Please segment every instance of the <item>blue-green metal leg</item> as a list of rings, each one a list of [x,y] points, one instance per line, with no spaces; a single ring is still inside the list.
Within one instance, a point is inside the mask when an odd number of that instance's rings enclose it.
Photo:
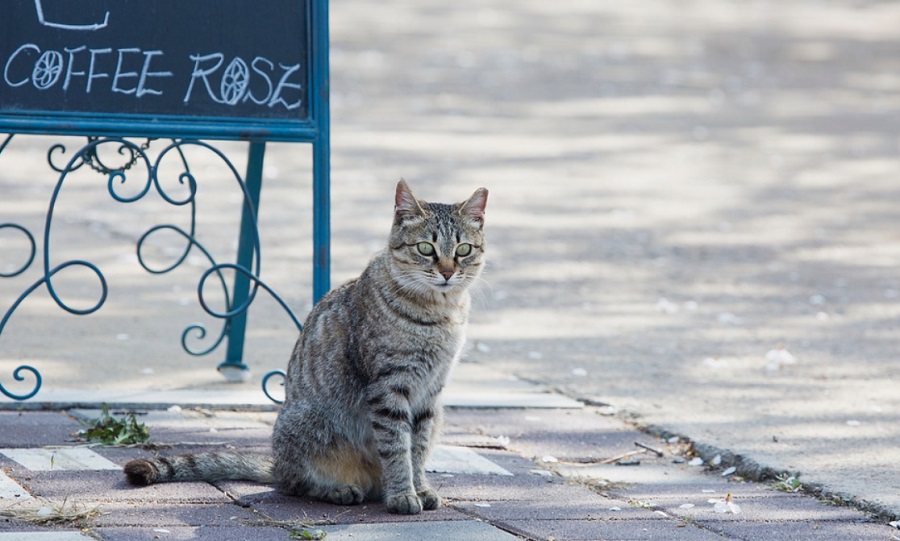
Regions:
[[[265,150],[265,142],[250,142],[249,147],[249,156],[245,180],[250,209],[246,203],[243,207],[237,258],[237,264],[252,271],[255,250],[255,241],[257,233],[257,224],[255,218],[258,214],[262,180],[262,173]],[[249,367],[243,363],[243,354],[247,317],[247,309],[229,319],[228,326],[226,360],[218,366],[218,370],[223,374],[228,381],[237,382],[246,381],[250,375]],[[250,278],[241,272],[235,272],[232,307],[241,306],[248,300],[250,288]]]
[[[330,289],[330,156],[328,133],[320,135],[319,139],[314,143],[313,186],[313,245],[314,251],[313,274],[313,296],[314,302],[318,302]]]

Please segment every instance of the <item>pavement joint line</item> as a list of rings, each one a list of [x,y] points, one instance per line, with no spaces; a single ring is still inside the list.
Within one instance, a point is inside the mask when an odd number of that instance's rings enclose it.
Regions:
[[[1,454],[32,471],[85,471],[118,470],[122,468],[89,448],[61,448],[53,449],[31,448],[18,448],[14,449],[0,449]]]

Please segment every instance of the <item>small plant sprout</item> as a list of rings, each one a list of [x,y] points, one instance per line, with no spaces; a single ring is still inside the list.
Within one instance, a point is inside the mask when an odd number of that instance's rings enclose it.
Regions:
[[[724,499],[712,499],[707,500],[714,505],[714,511],[717,513],[728,513],[737,514],[741,513],[740,506],[733,502],[733,497],[729,492]]]
[[[773,486],[777,490],[794,493],[801,491],[804,487],[796,476],[785,473],[778,476]]]
[[[145,443],[149,440],[149,432],[145,424],[137,422],[133,414],[127,413],[121,418],[116,418],[110,415],[107,404],[103,404],[101,416],[99,418],[83,422],[85,428],[77,432],[80,437],[92,442],[96,442],[110,446],[120,446],[135,445]]]

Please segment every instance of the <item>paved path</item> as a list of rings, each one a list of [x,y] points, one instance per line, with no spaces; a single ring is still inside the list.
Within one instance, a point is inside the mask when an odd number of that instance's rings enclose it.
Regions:
[[[325,540],[403,540],[468,539],[479,541],[549,540],[570,541],[675,539],[689,541],[757,540],[761,539],[885,541],[900,538],[890,526],[851,508],[832,505],[806,495],[776,490],[775,486],[743,481],[720,466],[691,464],[690,446],[682,441],[662,441],[630,427],[599,409],[564,400],[539,409],[518,403],[530,395],[533,403],[542,403],[546,394],[538,387],[510,381],[482,367],[462,365],[460,381],[474,378],[508,396],[507,407],[496,409],[498,399],[449,408],[443,442],[428,465],[432,481],[447,502],[441,509],[409,518],[388,514],[382,504],[342,507],[283,496],[269,486],[243,482],[177,483],[138,488],[125,485],[120,465],[132,458],[154,454],[229,448],[266,451],[275,413],[181,408],[144,411],[137,417],[148,426],[157,450],[77,446],[70,436],[81,427],[78,421],[98,418],[100,410],[0,412],[0,517],[0,541],[190,539],[209,540],[294,539],[325,535]],[[458,383],[447,395],[452,404],[478,388]],[[59,519],[51,524],[35,525],[35,521]],[[61,515],[85,514],[67,521]],[[731,508],[723,503],[730,493]]]
[[[611,404],[634,421],[699,442],[706,458],[732,457],[744,473],[799,472],[802,483],[900,519],[900,404],[896,365],[900,295],[897,196],[900,44],[895,33],[900,7],[891,2],[652,1],[629,2],[465,0],[461,2],[336,0],[332,1],[334,282],[356,276],[386,236],[393,185],[403,175],[425,198],[459,200],[481,184],[492,189],[487,218],[491,264],[472,316],[470,361],[560,389],[569,397]],[[259,374],[285,365],[296,331],[274,302],[261,297],[251,311],[247,361],[258,379],[243,386],[227,387],[212,370],[222,354],[196,359],[183,353],[178,341],[187,325],[200,320],[211,330],[205,339],[189,334],[190,347],[205,348],[218,326],[195,305],[195,286],[205,262],[199,255],[171,275],[150,276],[137,266],[133,244],[160,217],[185,225],[185,213],[153,198],[123,208],[105,194],[106,181],[83,171],[63,192],[53,235],[53,261],[85,257],[101,266],[112,288],[106,306],[91,317],[71,317],[39,291],[21,307],[0,339],[0,377],[6,386],[22,360],[41,369],[46,393],[257,389]],[[302,316],[310,303],[309,154],[302,146],[269,145],[262,200],[263,276]],[[43,212],[56,177],[43,162],[50,140],[22,137],[0,155],[0,216],[42,233]],[[200,179],[198,235],[222,261],[231,257],[240,202],[220,165],[202,153],[191,158]],[[86,272],[57,277],[60,290],[80,308],[97,300],[97,279]],[[39,274],[38,263],[20,278],[0,280],[0,304],[5,309]],[[16,236],[2,235],[2,271],[13,269],[23,260]],[[172,261],[181,244],[170,239],[147,249],[159,266]],[[243,145],[225,144],[228,154],[243,155]]]

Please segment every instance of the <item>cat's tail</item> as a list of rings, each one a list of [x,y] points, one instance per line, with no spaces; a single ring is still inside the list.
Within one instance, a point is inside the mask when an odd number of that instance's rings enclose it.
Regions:
[[[263,483],[274,483],[274,459],[268,455],[233,452],[209,452],[211,453],[188,454],[175,456],[132,460],[124,466],[124,472],[129,483],[141,486],[166,482],[195,481],[247,480]]]

